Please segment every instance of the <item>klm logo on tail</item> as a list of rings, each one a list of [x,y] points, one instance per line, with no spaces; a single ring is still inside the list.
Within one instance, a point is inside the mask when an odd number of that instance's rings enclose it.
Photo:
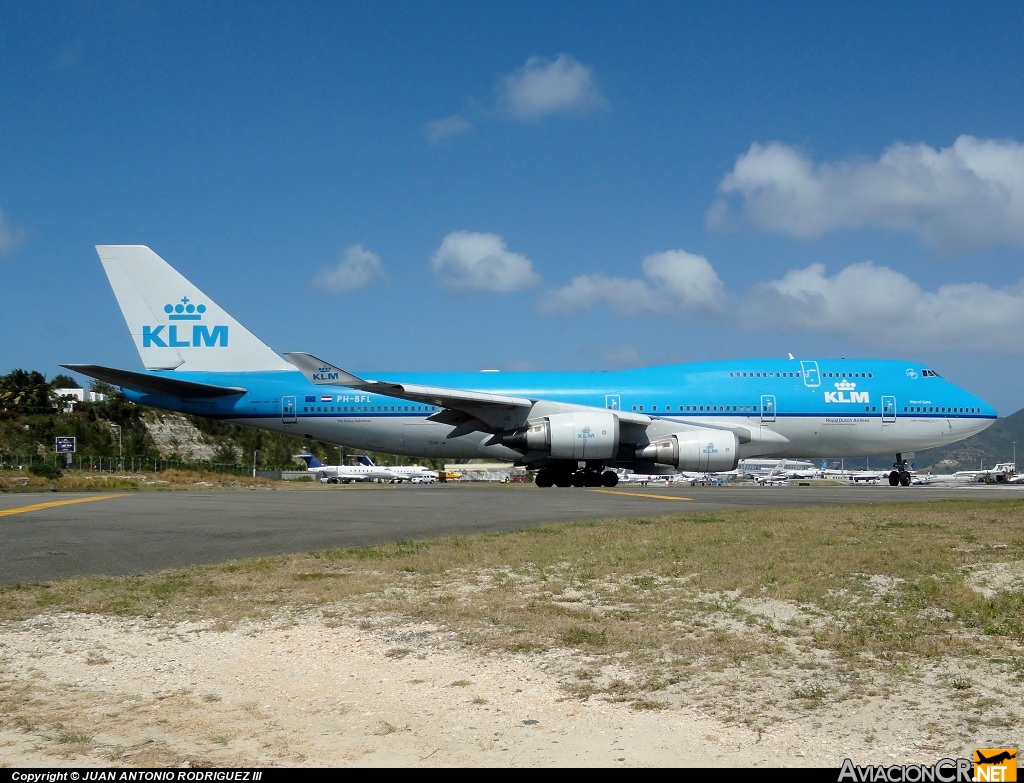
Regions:
[[[203,347],[228,347],[229,327],[225,325],[209,326],[199,323],[192,324],[191,329],[185,324],[172,323],[168,325],[142,325],[142,346],[162,348]],[[201,321],[207,308],[204,304],[195,305],[184,296],[178,304],[165,304],[164,309],[169,321],[176,322]]]
[[[833,384],[838,391],[834,392],[824,392],[825,403],[870,403],[870,396],[869,392],[855,392],[856,384],[845,380]]]

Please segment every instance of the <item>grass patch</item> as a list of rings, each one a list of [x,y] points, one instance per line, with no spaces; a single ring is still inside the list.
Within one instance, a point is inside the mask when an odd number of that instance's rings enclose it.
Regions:
[[[817,676],[830,666],[835,677],[852,668],[908,677],[921,662],[957,661],[969,657],[998,661],[1013,682],[1024,680],[1024,594],[1011,584],[986,596],[972,588],[970,578],[979,569],[1024,561],[1024,502],[979,500],[913,504],[755,509],[556,525],[508,534],[487,534],[237,561],[136,577],[100,577],[0,587],[0,621],[16,621],[55,611],[213,622],[212,628],[228,629],[248,620],[275,620],[312,610],[333,621],[367,625],[424,624],[455,635],[461,644],[484,651],[531,653],[571,647],[587,657],[586,676],[567,688],[578,699],[598,695],[629,701],[638,709],[656,709],[673,684],[714,677],[744,683],[743,673],[809,667],[815,679],[788,692],[802,706],[813,706],[865,687],[861,682]],[[608,662],[632,672],[626,680],[604,682],[596,673]],[[0,702],[16,702],[27,697],[19,690],[0,687]],[[395,644],[384,654],[396,660],[413,653],[413,648]],[[816,650],[817,658],[799,658],[799,650]],[[659,701],[644,706],[654,691]]]

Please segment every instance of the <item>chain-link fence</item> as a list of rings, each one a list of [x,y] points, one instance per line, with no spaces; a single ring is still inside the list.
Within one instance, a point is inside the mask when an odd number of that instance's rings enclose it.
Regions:
[[[11,470],[31,470],[33,465],[46,464],[60,470],[74,470],[86,472],[127,473],[154,473],[172,469],[191,470],[203,470],[241,475],[252,475],[253,465],[234,464],[208,461],[196,461],[173,458],[150,458],[126,456],[122,457],[102,455],[56,454],[41,456],[37,454],[6,454],[0,454],[0,469]],[[271,472],[258,469],[258,473]]]

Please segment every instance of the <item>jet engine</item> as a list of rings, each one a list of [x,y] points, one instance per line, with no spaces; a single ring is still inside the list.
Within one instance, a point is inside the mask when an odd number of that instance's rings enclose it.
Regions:
[[[612,412],[594,411],[582,411],[556,414],[529,421],[527,425],[501,437],[502,445],[521,451],[537,451],[544,452],[557,459],[580,460],[608,459],[615,456],[619,445],[619,420]]]
[[[636,459],[672,466],[681,471],[711,472],[728,471],[737,467],[739,457],[738,440],[733,432],[719,430],[702,429],[677,433],[645,445],[637,445],[635,453]]]

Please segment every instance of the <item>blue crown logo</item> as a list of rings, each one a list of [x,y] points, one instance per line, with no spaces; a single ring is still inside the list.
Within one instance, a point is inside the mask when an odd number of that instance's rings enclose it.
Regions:
[[[331,368],[328,366],[323,366],[318,369],[318,372],[323,373],[325,373],[330,372]]]
[[[168,315],[168,320],[175,321],[197,321],[202,319],[202,315],[207,309],[205,304],[193,305],[188,298],[183,296],[179,304],[166,304],[163,309]]]

